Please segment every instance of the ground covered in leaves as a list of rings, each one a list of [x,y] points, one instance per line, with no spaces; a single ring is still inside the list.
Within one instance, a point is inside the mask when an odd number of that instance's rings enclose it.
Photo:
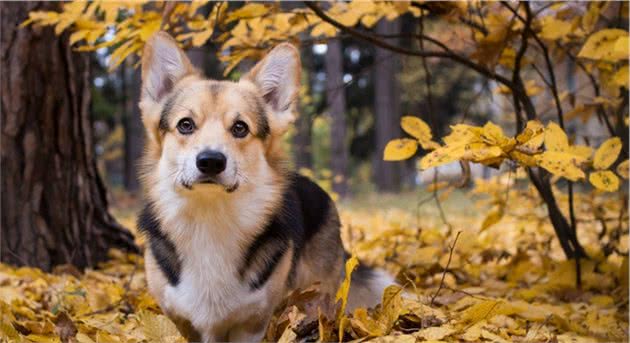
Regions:
[[[399,286],[388,287],[383,296],[383,304],[374,309],[360,309],[346,315],[329,299],[320,296],[316,286],[292,293],[277,311],[268,329],[267,339],[271,341],[380,341],[413,342],[429,341],[558,342],[628,341],[628,288],[627,215],[622,208],[628,206],[618,199],[579,199],[580,237],[589,254],[589,259],[580,261],[581,289],[576,288],[576,261],[566,261],[557,245],[543,208],[535,198],[519,197],[517,188],[500,193],[519,200],[519,206],[509,206],[499,219],[489,210],[492,203],[492,185],[478,182],[476,190],[483,190],[487,196],[481,197],[456,191],[441,204],[442,213],[436,209],[432,193],[407,195],[362,197],[360,201],[342,204],[343,238],[347,248],[363,263],[378,266],[397,276]],[[37,269],[0,266],[0,342],[183,342],[174,325],[165,317],[147,291],[142,257],[111,251],[111,260],[94,269],[81,272],[70,266],[61,266],[49,274]],[[605,207],[606,213],[621,213],[603,224],[589,208],[593,204]],[[133,218],[124,212],[122,222],[133,227]],[[340,297],[347,291],[352,292],[352,283],[341,287]]]

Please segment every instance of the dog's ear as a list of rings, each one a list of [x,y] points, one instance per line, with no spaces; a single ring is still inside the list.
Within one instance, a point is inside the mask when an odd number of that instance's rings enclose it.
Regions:
[[[157,107],[161,100],[172,91],[176,83],[184,77],[194,73],[194,69],[190,61],[186,55],[179,47],[174,39],[167,32],[160,31],[150,38],[143,51],[142,58],[142,87],[140,101],[140,107],[143,113],[143,121],[150,135],[155,135],[149,138],[155,138],[159,121],[160,111]]]
[[[270,125],[272,133],[276,134],[280,134],[284,133],[295,119],[293,111],[293,105],[298,94],[300,85],[301,64],[299,52],[292,44],[284,43],[277,46],[269,52],[266,57],[254,66],[254,67],[244,78],[254,83],[258,88],[271,112],[270,117]]]

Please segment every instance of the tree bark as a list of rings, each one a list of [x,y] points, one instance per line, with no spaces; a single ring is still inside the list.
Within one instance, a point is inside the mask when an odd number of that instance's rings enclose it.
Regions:
[[[374,180],[378,190],[393,192],[400,190],[401,174],[401,164],[383,161],[383,152],[388,141],[401,135],[399,124],[401,108],[396,75],[399,69],[399,56],[393,52],[383,48],[375,47],[374,62],[374,101],[376,148],[373,165]],[[400,25],[399,20],[389,21],[383,19],[376,26],[376,33],[383,35],[391,35],[399,33]],[[396,40],[388,40],[392,44],[397,44]]]
[[[123,84],[125,89],[124,106],[124,152],[124,184],[127,191],[135,193],[139,190],[138,169],[138,165],[143,149],[144,144],[143,139],[144,135],[144,131],[138,106],[140,98],[140,68],[134,69],[130,62],[125,68]]]
[[[49,2],[4,2],[0,4],[1,54],[1,117],[2,123],[1,144],[2,148],[0,257],[3,263],[36,266],[48,271],[56,264],[70,263],[80,267],[92,266],[105,259],[108,249],[114,247],[136,251],[132,235],[118,224],[107,211],[106,190],[97,172],[89,119],[90,97],[89,56],[73,52],[68,43],[68,35],[56,36],[51,28],[18,27],[32,10],[57,10],[61,3]]]
[[[326,95],[328,110],[331,119],[331,128],[330,132],[331,144],[331,166],[333,178],[332,189],[341,197],[345,197],[348,192],[347,182],[348,172],[348,162],[349,158],[346,135],[347,127],[345,115],[346,107],[346,100],[345,89],[343,79],[343,56],[342,41],[338,40],[329,40],[325,59],[326,77]]]

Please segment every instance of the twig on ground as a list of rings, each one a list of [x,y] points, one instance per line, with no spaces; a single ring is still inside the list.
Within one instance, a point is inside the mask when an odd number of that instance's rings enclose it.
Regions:
[[[443,272],[439,286],[436,292],[432,297],[431,299],[430,306],[433,306],[435,299],[439,294],[444,285],[445,276],[447,272],[451,262],[455,246],[459,237],[462,231],[458,231],[455,238],[453,243],[450,248],[449,257],[447,263]]]

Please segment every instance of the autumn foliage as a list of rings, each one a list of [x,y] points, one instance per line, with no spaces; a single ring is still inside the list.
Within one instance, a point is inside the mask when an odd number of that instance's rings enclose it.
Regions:
[[[76,1],[63,4],[58,12],[33,12],[23,25],[52,26],[57,34],[70,33],[70,43],[80,51],[108,50],[111,70],[140,53],[147,39],[160,30],[169,31],[184,48],[216,43],[227,76],[243,61],[259,59],[267,49],[283,40],[305,45],[346,36],[421,61],[429,74],[428,60],[447,59],[470,69],[491,85],[493,96],[500,97],[510,108],[480,123],[459,115],[442,138],[426,112],[403,116],[400,124],[407,137],[393,137],[382,153],[385,160],[393,162],[416,158],[418,171],[435,174],[432,184],[417,191],[417,210],[385,209],[374,203],[371,209],[342,208],[343,240],[354,256],[345,267],[348,276],[359,261],[387,269],[400,283],[385,290],[381,306],[347,313],[343,310],[352,285],[348,277],[340,287],[336,299],[321,298],[315,286],[291,294],[275,315],[265,338],[274,341],[342,341],[377,338],[382,341],[536,341],[619,341],[628,339],[628,57],[628,4],[596,2],[383,2],[361,1],[298,4],[205,2],[175,3]],[[11,341],[135,342],[148,341],[174,342],[183,340],[146,292],[141,258],[112,251],[112,262],[82,273],[65,268],[52,275],[28,268],[0,267],[0,336]],[[372,31],[378,20],[392,20],[411,17],[420,29],[403,35],[413,41],[407,46],[396,45]],[[463,170],[459,181],[446,181],[439,178],[439,167],[457,162]],[[604,135],[593,139],[581,133],[579,127],[593,118],[602,125]],[[501,171],[495,177],[470,179],[473,163]],[[562,81],[558,69],[571,65],[580,85]],[[437,32],[422,29],[429,22],[443,23],[452,29]],[[421,210],[432,202],[436,209],[428,213]]]

